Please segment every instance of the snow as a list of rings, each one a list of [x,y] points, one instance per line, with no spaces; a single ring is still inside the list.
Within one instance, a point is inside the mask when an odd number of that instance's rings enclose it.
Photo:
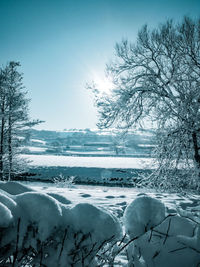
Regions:
[[[192,220],[176,215],[165,215],[165,206],[160,201],[146,196],[143,196],[136,199],[126,208],[124,216],[125,225],[125,229],[131,238],[137,238],[135,245],[131,244],[128,250],[129,252],[130,264],[133,258],[137,258],[138,262],[142,264],[141,258],[145,264],[144,266],[150,266],[175,267],[179,266],[184,267],[193,266],[197,266],[200,260],[200,253],[197,251],[200,249],[199,242],[199,226]]]
[[[164,204],[160,201],[156,199],[152,198],[148,196],[141,196],[137,198],[134,201],[128,205],[125,211],[124,216],[124,223],[126,232],[128,233],[131,238],[134,238],[143,234],[162,222],[164,220],[165,216],[165,208]]]
[[[8,227],[11,222],[12,222],[13,218],[11,211],[7,208],[4,204],[0,203],[0,228],[4,228]]]
[[[46,141],[45,141],[38,139],[30,139],[30,141],[36,143],[44,145],[46,144]]]
[[[16,238],[19,233],[18,248],[23,257],[23,248],[28,253],[29,249],[33,249],[37,255],[31,265],[39,265],[42,258],[42,264],[48,266],[71,266],[74,261],[77,262],[72,266],[98,266],[98,258],[95,257],[96,253],[105,257],[110,257],[132,238],[136,237],[136,240],[128,245],[129,264],[124,249],[117,257],[118,262],[113,266],[133,266],[134,259],[134,266],[175,267],[196,267],[200,261],[200,228],[197,222],[200,215],[199,207],[200,203],[199,196],[194,195],[182,196],[174,194],[162,194],[151,191],[145,193],[141,190],[130,188],[79,186],[59,187],[55,184],[35,183],[25,183],[9,182],[0,184],[0,229],[1,233],[0,242],[0,266],[6,266],[5,257],[12,256],[16,248]],[[114,244],[118,240],[122,240],[122,228],[128,235],[124,240]],[[102,266],[112,266],[108,263]],[[14,193],[9,195],[8,191]]]
[[[54,193],[48,193],[48,195],[59,201],[61,203],[66,205],[71,204],[71,201],[69,200],[64,196],[60,194]]]
[[[25,158],[31,161],[30,165],[35,166],[52,166],[75,167],[86,167],[109,168],[142,169],[146,168],[150,168],[151,169],[156,167],[153,164],[153,159],[151,158],[144,158],[122,157],[85,157],[67,156],[45,155],[21,155],[22,158]]]
[[[78,151],[66,150],[65,152],[69,154],[78,155],[89,155],[87,156],[92,155],[111,155],[111,156],[113,155],[113,151],[107,151],[98,149],[97,151]]]
[[[193,230],[193,235],[188,237],[183,234],[182,235],[178,235],[177,238],[178,242],[183,243],[187,246],[191,248],[198,249],[200,248],[200,225],[198,225],[195,230],[194,232]]]
[[[139,175],[146,172],[146,173],[150,172],[149,170],[123,169],[118,168],[116,169],[94,168],[92,167],[59,167],[31,166],[29,172],[35,174],[31,178],[33,181],[38,179],[39,180],[45,179],[51,181],[60,180],[65,188],[69,183],[66,181],[72,181],[77,184],[77,183],[92,184],[112,184],[116,185],[127,184],[132,185],[140,179]],[[59,178],[62,177],[62,179]]]
[[[80,203],[71,209],[71,211],[74,222],[73,226],[75,230],[75,231],[79,232],[78,231],[82,230],[84,234],[91,234],[91,238],[92,238],[94,242],[98,242],[101,244],[103,241],[108,240],[112,237],[119,238],[120,238],[121,234],[121,228],[119,223],[118,220],[107,211],[94,206],[88,203]]]
[[[155,147],[157,145],[151,144],[138,144],[138,147],[147,148]]]
[[[0,189],[5,191],[10,194],[15,195],[20,194],[26,192],[30,192],[34,190],[29,187],[20,183],[12,181],[9,182],[5,183],[4,182],[0,182]]]
[[[46,155],[22,155],[22,158],[25,158],[30,161],[29,171],[32,175],[30,178],[33,180],[39,180],[46,179],[52,181],[57,177],[61,175],[65,178],[74,177],[74,183],[97,184],[128,184],[128,185],[137,183],[141,178],[140,174],[146,173],[150,173],[155,166],[153,163],[153,159],[148,158],[110,157],[86,157],[68,156]]]
[[[45,147],[41,147],[27,146],[23,146],[22,148],[21,146],[21,150],[23,154],[23,150],[26,150],[30,152],[45,152],[46,150],[46,148]]]
[[[11,211],[12,215],[16,217],[17,215],[18,217],[17,206],[17,205],[15,201],[10,197],[9,197],[3,193],[0,193],[0,203],[2,203],[4,205]]]
[[[38,232],[40,240],[43,241],[48,238],[48,236],[52,233],[53,229],[57,228],[59,225],[61,219],[62,213],[61,207],[59,205],[58,201],[56,201],[53,197],[49,196],[46,194],[34,192],[27,192],[29,193],[25,193],[17,195],[15,199],[16,202],[19,206],[23,212],[28,221],[32,223],[36,223],[38,227]]]
[[[148,266],[153,266],[174,267],[179,266],[183,267],[194,266],[198,266],[200,259],[200,255],[197,251],[200,247],[193,241],[193,247],[189,246],[192,244],[187,244],[187,239],[193,239],[194,230],[197,226],[195,223],[185,218],[181,218],[178,216],[173,217],[168,217],[164,222],[153,230],[157,231],[162,234],[153,233],[150,242],[148,242],[150,234],[142,237],[140,241],[139,238],[137,245],[141,248],[141,252]],[[152,257],[155,255],[156,251],[160,253],[156,257]],[[178,235],[181,231],[182,235]]]
[[[17,241],[17,248],[22,254],[24,249],[32,249],[40,254],[42,244],[46,244],[43,249],[46,256],[42,262],[48,266],[56,266],[59,261],[59,266],[65,266],[74,261],[73,256],[74,250],[78,257],[84,256],[84,263],[95,263],[95,259],[96,251],[109,242],[119,239],[121,232],[121,227],[118,219],[107,211],[88,203],[80,203],[73,206],[69,207],[70,201],[60,194],[51,192],[43,193],[32,189],[32,192],[28,191],[31,187],[15,182],[9,182],[5,183],[1,182],[1,192],[6,189],[5,195],[0,193],[0,231],[5,228],[0,239],[0,265],[4,251],[6,247],[8,255],[12,256]],[[6,193],[12,192],[9,198]],[[66,235],[66,242],[62,237]],[[13,212],[17,208],[17,213]],[[60,252],[64,249],[63,253]]]

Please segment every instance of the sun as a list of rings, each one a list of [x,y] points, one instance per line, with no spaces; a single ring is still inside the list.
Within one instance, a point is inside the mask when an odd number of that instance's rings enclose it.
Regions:
[[[109,77],[98,75],[100,74],[94,73],[93,76],[93,80],[95,84],[96,84],[98,89],[103,93],[104,92],[108,94],[112,92],[111,91],[114,87],[114,86],[112,82],[110,78],[109,80]]]

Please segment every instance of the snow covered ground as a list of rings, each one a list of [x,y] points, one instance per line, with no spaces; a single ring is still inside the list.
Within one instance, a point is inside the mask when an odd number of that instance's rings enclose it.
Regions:
[[[15,182],[7,183],[0,182],[0,228],[2,235],[0,239],[0,263],[4,264],[4,253],[14,253],[14,261],[18,261],[17,255],[21,253],[26,261],[32,259],[27,257],[25,248],[33,248],[36,254],[35,261],[44,264],[49,267],[57,266],[58,262],[62,266],[70,265],[71,261],[75,262],[72,266],[88,266],[92,267],[99,266],[96,261],[96,253],[105,267],[112,266],[109,262],[116,253],[114,266],[132,266],[141,267],[194,267],[199,266],[200,260],[200,200],[198,195],[191,195],[183,196],[176,194],[158,193],[154,191],[141,190],[129,188],[71,185],[70,187],[65,184],[53,184],[24,182],[20,184]],[[122,241],[115,244],[115,238]],[[17,248],[15,240],[18,235]],[[102,249],[100,253],[99,244]]]
[[[83,185],[73,185],[69,186],[69,188],[67,184],[58,184],[35,182],[23,182],[24,185],[30,186],[35,190],[46,193],[48,192],[61,194],[71,201],[74,205],[81,202],[86,202],[100,206],[104,207],[109,210],[113,212],[118,214],[122,213],[124,208],[133,200],[139,195],[146,194],[157,199],[161,200],[166,206],[169,210],[174,211],[180,208],[186,210],[195,210],[196,206],[200,205],[200,199],[198,195],[192,195],[182,196],[178,194],[166,193],[159,193],[153,190],[141,189],[136,188],[118,187],[101,186]]]
[[[34,152],[38,153],[41,153],[46,151],[46,148],[44,147],[28,146],[23,146],[25,147],[21,147],[22,152],[24,150],[28,151],[32,153],[36,153]]]
[[[136,169],[152,169],[156,167],[153,163],[153,159],[152,158],[148,158],[118,157],[85,157],[67,156],[45,155],[21,155],[21,157],[26,158],[31,161],[30,165],[33,166],[49,166],[72,167],[80,167],[107,168]]]
[[[29,173],[33,174],[30,178],[32,179],[43,180],[43,179],[51,181],[56,177],[61,176],[68,178],[73,176],[76,183],[95,184],[114,184],[119,185],[121,184],[134,185],[141,174],[145,174],[150,173],[155,166],[152,158],[114,157],[84,157],[68,156],[46,155],[21,155],[22,157],[28,159],[30,163]]]

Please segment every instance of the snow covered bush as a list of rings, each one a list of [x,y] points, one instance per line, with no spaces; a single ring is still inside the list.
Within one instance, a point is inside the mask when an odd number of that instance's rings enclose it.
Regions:
[[[160,169],[153,171],[152,174],[147,177],[143,175],[141,180],[140,185],[144,187],[148,186],[150,188],[154,188],[160,191],[177,192],[181,193],[191,191],[195,192],[198,194],[200,191],[200,181],[199,177],[198,170],[189,166],[183,165],[185,166],[180,167],[180,169],[169,167],[169,165],[162,168],[162,170]]]
[[[0,224],[0,228],[4,228],[8,227],[11,223],[13,219],[12,213],[11,212],[4,204],[0,203],[0,219],[1,217]]]
[[[163,203],[156,199],[151,198],[148,196],[141,196],[134,200],[126,209],[124,215],[124,222],[126,231],[132,239],[143,234],[151,229],[163,221],[165,217],[165,207]]]
[[[0,198],[0,266],[46,266],[50,267],[61,266],[97,266],[99,261],[98,254],[106,248],[112,249],[116,243],[121,237],[121,227],[118,219],[106,211],[87,203],[81,203],[71,207],[65,198],[56,194],[50,195],[33,191],[16,194],[22,184],[12,183],[12,191],[10,183],[2,184]],[[9,195],[8,191],[14,193]]]
[[[165,214],[165,207],[160,201],[146,196],[142,196],[134,200],[125,210],[124,216],[125,232],[130,236],[128,251],[129,264],[134,264],[134,266],[163,267],[195,267],[200,265],[200,224],[193,218],[188,218],[173,214]]]
[[[83,266],[120,266],[149,267],[197,267],[200,263],[200,222],[199,213],[194,214],[179,210],[178,213],[168,214],[163,203],[158,200],[145,195],[139,196],[131,203],[126,208],[123,217],[124,229],[125,233],[122,237],[122,228],[117,218],[104,209],[95,206],[88,203],[80,203],[73,206],[68,199],[61,195],[53,193],[47,194],[29,190],[30,188],[22,185],[16,182],[8,183],[1,184],[0,195],[0,266],[34,266],[61,267],[72,266],[76,267]]]
[[[71,187],[74,183],[75,176],[67,176],[67,177],[62,174],[61,174],[58,176],[53,178],[53,182],[59,187]]]

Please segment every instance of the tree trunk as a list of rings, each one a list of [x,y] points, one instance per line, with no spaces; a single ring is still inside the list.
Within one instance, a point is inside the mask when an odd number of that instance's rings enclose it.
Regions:
[[[1,135],[0,146],[0,172],[1,178],[3,181],[4,177],[4,146],[5,142],[4,137],[5,119],[5,113],[4,104],[5,106],[4,100],[3,100],[1,111],[1,117],[2,115],[1,123],[1,127],[0,132],[1,130],[0,137]]]
[[[197,167],[199,171],[199,177],[200,175],[200,158],[199,151],[200,149],[198,145],[197,134],[196,132],[193,132],[192,137],[193,141],[194,153],[194,159]]]
[[[11,176],[13,164],[13,158],[12,143],[12,131],[11,118],[9,115],[8,122],[8,151],[9,165],[8,174],[8,178],[9,182],[11,180]]]

